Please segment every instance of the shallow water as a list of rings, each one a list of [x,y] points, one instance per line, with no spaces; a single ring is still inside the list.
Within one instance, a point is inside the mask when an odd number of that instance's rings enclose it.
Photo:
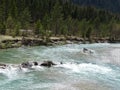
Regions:
[[[24,69],[21,71],[13,67],[12,66],[6,69],[0,69],[0,90],[120,90],[120,44],[110,44],[106,43],[102,44],[98,43],[100,44],[71,44],[60,46],[54,46],[44,47],[46,46],[35,47],[29,48],[31,47],[13,49],[1,50],[0,51],[0,61],[1,63],[14,64],[19,64],[26,61],[39,61],[41,62],[45,60],[50,60],[58,64],[58,65],[51,68],[39,67],[34,67],[32,70]],[[85,53],[82,52],[83,48],[87,48],[93,51],[95,53],[90,54],[89,52]],[[61,64],[60,66],[59,62],[63,62],[62,66]]]

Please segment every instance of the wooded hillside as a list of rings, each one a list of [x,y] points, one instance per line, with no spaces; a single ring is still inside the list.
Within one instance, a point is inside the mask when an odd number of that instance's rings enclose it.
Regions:
[[[27,36],[30,34],[26,33],[31,30],[32,30],[33,34],[32,35],[44,36],[45,34],[46,36],[53,35],[58,35],[71,36],[69,35],[77,36],[81,36],[84,38],[91,38],[92,36],[101,37],[119,38],[120,32],[120,26],[119,22],[120,20],[120,16],[107,11],[94,8],[89,6],[87,7],[79,6],[73,3],[72,1],[68,0],[0,0],[0,34],[5,34],[15,36],[22,35]],[[25,31],[25,32],[22,31],[26,30]]]

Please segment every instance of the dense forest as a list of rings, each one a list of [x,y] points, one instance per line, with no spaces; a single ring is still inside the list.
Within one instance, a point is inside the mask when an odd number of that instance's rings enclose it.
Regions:
[[[97,37],[101,38],[104,37],[108,37],[112,39],[118,39],[120,34],[120,17],[118,14],[114,14],[108,11],[103,10],[88,6],[80,6],[73,3],[72,0],[0,0],[0,34],[6,35],[19,36],[39,36],[37,37],[46,36],[51,36],[49,35],[56,36],[62,36],[60,35],[69,36],[77,36],[90,39],[93,37]],[[31,34],[27,33],[30,32]]]
[[[74,4],[75,3],[79,5],[86,6],[95,6],[97,8],[108,10],[116,13],[120,13],[120,8],[119,10],[120,6],[120,0],[72,0]]]

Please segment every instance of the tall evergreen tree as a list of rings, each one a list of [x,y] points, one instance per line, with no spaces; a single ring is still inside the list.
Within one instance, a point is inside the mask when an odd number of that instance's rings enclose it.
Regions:
[[[6,33],[6,34],[11,35],[12,35],[15,25],[15,22],[11,15],[9,15],[5,24],[6,24],[6,30],[7,28]]]
[[[84,18],[79,24],[79,29],[81,32],[82,37],[85,39],[86,39],[86,34],[88,27],[87,28],[88,24],[88,23]]]
[[[10,9],[11,16],[15,18],[16,20],[18,16],[18,14],[17,10],[18,12],[17,8],[16,4],[17,6],[16,1],[17,0],[10,0],[11,2],[10,7],[11,11]]]
[[[62,6],[61,8],[60,4],[58,0],[53,8],[52,12],[51,12],[52,26],[53,31],[55,35],[60,34],[61,30],[60,32],[61,28],[61,23],[63,19],[62,10]]]
[[[31,19],[31,15],[28,8],[25,8],[21,13],[19,19],[19,20],[21,24],[22,28],[27,30],[30,24]]]
[[[40,36],[38,35],[43,36],[45,32],[43,30],[43,26],[40,20],[38,20],[35,25],[35,27],[34,34]]]

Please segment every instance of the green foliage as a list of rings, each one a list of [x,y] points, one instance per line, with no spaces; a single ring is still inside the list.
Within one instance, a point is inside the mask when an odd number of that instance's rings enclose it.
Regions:
[[[91,39],[92,29],[93,28],[89,27],[86,33],[86,37],[90,39]]]
[[[46,30],[50,30],[51,20],[50,16],[47,15],[49,14],[45,14],[45,15],[42,22],[43,22],[43,26],[45,30],[46,32]]]
[[[18,14],[17,10],[18,12],[17,8],[16,4],[17,6],[16,1],[17,0],[12,0],[10,4],[11,5],[10,9],[10,13],[12,16],[13,17],[16,19],[17,19],[17,15]]]
[[[6,24],[6,30],[7,28],[6,33],[6,34],[11,35],[12,35],[14,27],[15,27],[15,22],[12,17],[11,15],[8,16],[5,26]]]
[[[119,26],[120,18],[119,14],[115,14],[104,10],[97,9],[92,7],[82,6],[82,7],[72,3],[73,0],[0,0],[0,34],[5,34],[5,31],[7,35],[17,36],[21,34],[20,29],[22,29],[26,30],[26,34],[25,32],[24,35],[27,36],[27,31],[28,29],[33,30],[34,34],[40,36],[50,36],[46,34],[49,30],[51,32],[50,34],[57,36],[57,35],[74,36],[82,36],[84,39],[94,37],[92,36],[99,37],[103,37],[118,38],[119,37],[117,34],[119,34]],[[118,36],[116,37],[115,34]],[[113,34],[114,32],[114,35],[111,34]]]
[[[28,8],[25,8],[20,14],[19,20],[23,29],[28,29],[30,24],[31,18],[31,16]]]
[[[6,24],[5,22],[6,28],[6,34],[8,35],[12,35],[14,37],[19,35],[19,31],[21,26],[20,27],[20,23],[15,21],[10,15],[7,19]]]
[[[84,18],[79,24],[79,28],[81,32],[82,37],[85,39],[86,38],[86,34],[88,27],[88,23]]]
[[[61,33],[61,25],[63,18],[62,12],[62,8],[59,2],[57,1],[53,8],[53,10],[51,12],[51,16],[52,28],[54,32],[55,36],[56,35]]]
[[[0,34],[1,34],[5,35],[6,31],[6,29],[4,23],[0,23]]]
[[[68,34],[68,29],[67,25],[64,25],[61,31],[61,34],[65,36],[69,35]]]
[[[20,24],[20,22],[16,22],[16,24],[14,28],[14,36],[19,36],[20,35],[20,31],[19,31],[21,27]]]
[[[35,25],[35,27],[34,34],[39,36],[39,35],[43,36],[44,35],[43,26],[40,20],[38,20]]]

